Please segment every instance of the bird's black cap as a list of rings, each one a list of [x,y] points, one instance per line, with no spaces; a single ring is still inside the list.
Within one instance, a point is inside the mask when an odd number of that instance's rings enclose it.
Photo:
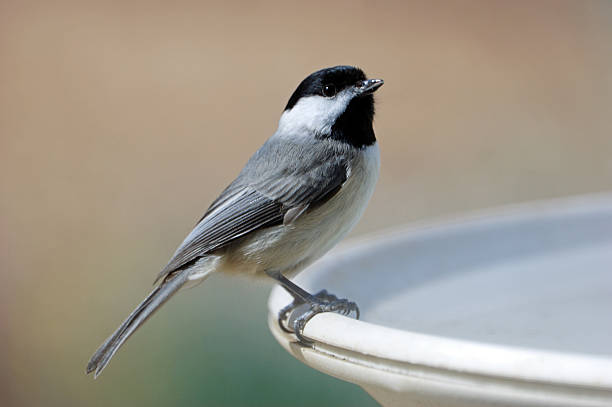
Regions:
[[[338,92],[346,88],[366,79],[366,76],[362,70],[357,67],[343,65],[319,70],[311,74],[301,82],[290,98],[284,110],[289,110],[303,97],[317,95],[324,96],[324,87],[327,85],[333,85]]]

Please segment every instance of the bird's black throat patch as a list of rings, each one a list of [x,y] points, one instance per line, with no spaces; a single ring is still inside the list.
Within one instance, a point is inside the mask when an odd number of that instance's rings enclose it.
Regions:
[[[372,94],[357,97],[351,100],[346,109],[337,119],[331,129],[331,134],[326,137],[350,144],[355,147],[360,148],[374,144],[376,140],[373,128],[374,104],[374,99]]]

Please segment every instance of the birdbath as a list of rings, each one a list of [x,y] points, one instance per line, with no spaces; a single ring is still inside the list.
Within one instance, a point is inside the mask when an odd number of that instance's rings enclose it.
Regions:
[[[612,193],[528,204],[487,211],[457,219],[417,225],[348,244],[325,257],[295,279],[297,283],[313,292],[324,289],[357,302],[361,310],[361,321],[331,313],[317,315],[305,326],[304,335],[314,341],[313,348],[300,346],[293,335],[284,332],[277,326],[277,313],[292,300],[280,287],[274,287],[269,299],[269,326],[275,338],[287,351],[304,363],[327,374],[359,385],[380,403],[385,406],[612,406]]]

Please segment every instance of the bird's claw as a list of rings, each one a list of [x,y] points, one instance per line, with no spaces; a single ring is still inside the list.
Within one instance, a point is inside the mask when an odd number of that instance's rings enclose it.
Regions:
[[[335,312],[348,317],[353,311],[357,320],[360,316],[360,312],[356,303],[345,299],[340,299],[334,295],[329,293],[325,289],[313,295],[314,300],[307,302],[301,299],[295,299],[292,303],[280,310],[278,319],[279,327],[285,332],[290,333],[294,333],[300,343],[306,346],[312,346],[312,341],[303,336],[303,331],[308,321],[318,314],[326,312]],[[299,310],[301,312],[296,315]]]
[[[292,311],[305,302],[294,298],[294,301],[281,309],[278,316],[278,324],[281,330],[287,333],[294,333],[285,326],[285,321],[287,321]]]

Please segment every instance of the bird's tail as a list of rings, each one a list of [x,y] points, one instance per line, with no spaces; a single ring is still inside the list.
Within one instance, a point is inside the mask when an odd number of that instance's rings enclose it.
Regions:
[[[87,374],[94,372],[95,379],[103,370],[117,351],[128,338],[162,305],[187,282],[189,274],[187,270],[182,270],[177,272],[170,278],[164,281],[149,294],[128,317],[121,325],[98,349],[91,358],[86,368]]]

